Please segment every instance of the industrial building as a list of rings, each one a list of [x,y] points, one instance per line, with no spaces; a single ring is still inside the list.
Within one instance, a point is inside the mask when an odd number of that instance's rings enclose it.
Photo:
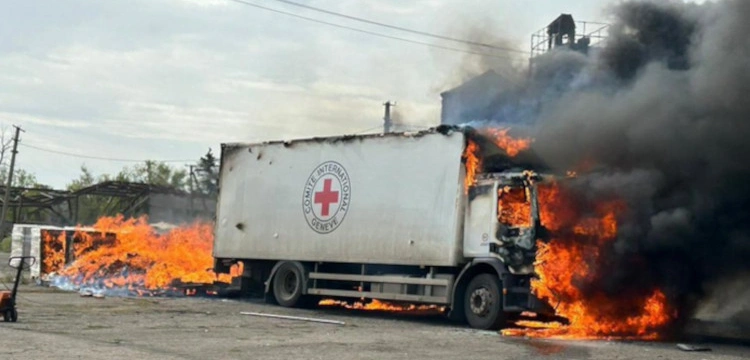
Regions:
[[[498,109],[513,111],[513,104],[520,101],[522,89],[512,89],[506,77],[493,70],[488,70],[456,87],[442,93],[441,124],[446,125],[459,125],[477,121],[483,121],[512,123],[507,111],[498,111]],[[531,35],[531,42],[529,62],[529,75],[533,74],[535,63],[539,57],[552,51],[561,50],[576,51],[587,55],[598,44],[606,38],[606,31],[610,25],[603,23],[584,21],[575,21],[571,14],[562,14],[548,25]]]

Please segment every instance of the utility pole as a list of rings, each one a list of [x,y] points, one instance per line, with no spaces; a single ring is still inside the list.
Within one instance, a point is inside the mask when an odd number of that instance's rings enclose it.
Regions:
[[[190,216],[193,217],[194,215],[194,194],[195,190],[194,187],[194,171],[195,165],[190,164],[189,166],[188,164],[189,170],[189,187],[190,195],[189,199],[190,203]]]
[[[7,179],[0,218],[0,231],[4,236],[4,231],[3,231],[5,223],[10,195],[15,164],[16,154],[18,153],[17,149],[19,141],[20,136],[20,132],[24,131],[19,127],[14,125],[15,130],[16,128],[15,135],[13,141],[14,142],[13,149],[11,155],[11,160],[8,174],[7,175]]]
[[[152,163],[150,160],[146,160],[147,174],[147,181],[148,185],[151,185],[152,183]]]
[[[397,104],[390,102],[392,101],[386,101],[388,102],[384,103],[385,108],[384,123],[384,133],[388,133],[391,132],[392,124],[391,111],[391,107],[395,107],[396,105]]]

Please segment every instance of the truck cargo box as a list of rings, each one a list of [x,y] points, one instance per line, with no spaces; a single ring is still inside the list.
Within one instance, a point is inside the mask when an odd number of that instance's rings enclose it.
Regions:
[[[465,169],[462,160],[466,139],[462,131],[441,129],[417,133],[357,136],[249,144],[222,144],[220,187],[215,238],[214,257],[232,259],[260,259],[440,266],[455,266],[463,261],[462,244]]]

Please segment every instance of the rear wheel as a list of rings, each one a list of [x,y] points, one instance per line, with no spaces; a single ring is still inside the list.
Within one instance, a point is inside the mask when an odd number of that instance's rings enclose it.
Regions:
[[[502,297],[500,280],[497,277],[490,274],[479,274],[471,280],[466,289],[464,299],[464,308],[467,321],[471,327],[486,330],[495,330],[499,329],[504,325],[505,319],[504,313],[502,310]]]
[[[279,305],[286,307],[293,307],[303,305],[302,297],[303,287],[305,279],[303,273],[298,266],[291,262],[284,262],[277,270],[273,278],[273,293],[275,298]]]

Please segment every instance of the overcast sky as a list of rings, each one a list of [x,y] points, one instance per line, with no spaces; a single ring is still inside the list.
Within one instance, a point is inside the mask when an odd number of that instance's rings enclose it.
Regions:
[[[93,156],[132,159],[197,159],[211,147],[218,153],[220,142],[245,142],[361,132],[382,126],[383,101],[395,100],[403,120],[413,126],[427,126],[439,124],[440,94],[466,75],[466,63],[477,60],[476,56],[392,40],[323,25],[225,0],[0,0],[0,124],[23,126],[22,144],[46,149]],[[531,33],[543,27],[562,12],[572,13],[578,20],[607,20],[603,11],[608,1],[510,0],[421,0],[409,1],[387,0],[294,0],[358,17],[449,36],[501,43],[506,40],[520,50],[527,50]],[[61,188],[76,176],[84,163],[96,173],[113,173],[130,163],[77,158],[20,146],[17,166],[35,174],[40,182]],[[269,0],[246,0],[253,3],[330,22],[432,44],[469,49],[461,45],[350,21]]]

